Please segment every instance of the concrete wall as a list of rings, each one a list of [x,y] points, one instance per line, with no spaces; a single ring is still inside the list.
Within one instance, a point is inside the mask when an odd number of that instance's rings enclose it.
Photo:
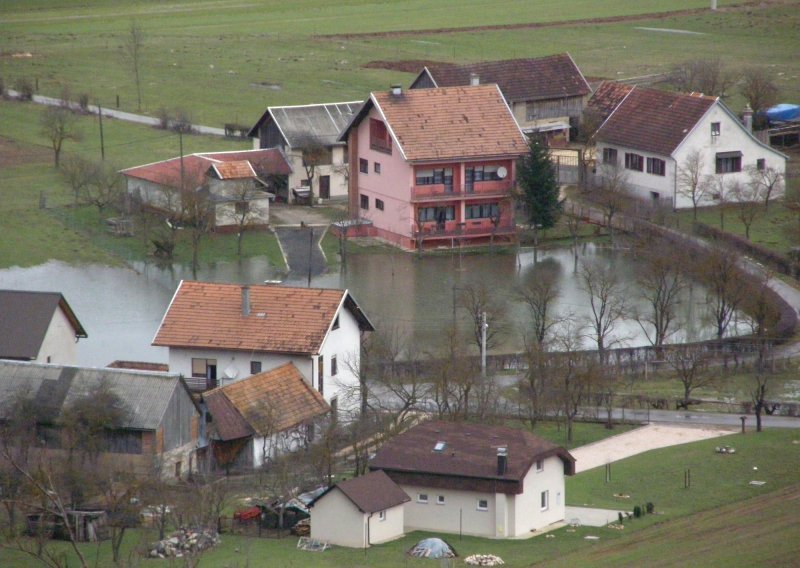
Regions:
[[[528,533],[532,530],[539,530],[555,522],[563,520],[565,516],[565,486],[563,461],[559,458],[554,456],[544,460],[542,471],[537,471],[536,464],[531,468],[523,481],[523,493],[516,496],[514,506],[509,515],[511,530],[508,536],[521,536]],[[541,508],[541,491],[549,491],[549,502],[546,511]]]
[[[335,545],[357,548],[365,548],[367,536],[367,515],[358,510],[356,506],[338,489],[333,489],[324,497],[316,502],[310,510],[311,518],[311,538],[327,541]]]
[[[70,322],[62,310],[58,308],[54,312],[53,316],[43,339],[39,352],[34,362],[73,366],[77,365],[77,339],[75,335],[75,331]]]
[[[413,530],[426,530],[458,534],[461,529],[463,534],[488,537],[495,537],[495,517],[496,511],[495,494],[455,490],[448,490],[406,485],[400,485],[412,500],[405,504],[405,529],[409,532]],[[487,499],[488,506],[486,511],[478,510],[478,499]],[[422,503],[418,500],[421,493],[428,497],[427,503]],[[437,504],[439,495],[444,497],[444,504]]]
[[[383,511],[385,516],[382,520],[380,517],[380,512],[373,513],[369,520],[369,544],[377,544],[400,538],[404,533],[404,505],[401,504]]]

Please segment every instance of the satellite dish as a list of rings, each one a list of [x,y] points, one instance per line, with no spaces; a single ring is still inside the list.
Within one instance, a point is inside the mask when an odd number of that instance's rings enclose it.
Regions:
[[[227,379],[231,380],[235,379],[238,375],[238,371],[239,370],[232,366],[225,369],[224,374]]]
[[[500,179],[504,179],[507,177],[508,173],[507,168],[502,166],[500,167],[499,167],[497,171],[497,175]]]

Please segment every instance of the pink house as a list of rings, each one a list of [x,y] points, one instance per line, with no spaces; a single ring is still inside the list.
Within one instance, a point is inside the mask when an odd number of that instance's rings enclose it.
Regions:
[[[513,240],[515,236],[512,193],[515,183],[515,160],[527,151],[526,140],[496,84],[403,91],[400,87],[392,87],[391,91],[373,93],[340,136],[340,140],[348,142],[350,170],[349,185],[350,217],[371,223],[369,233],[405,248],[468,245],[485,243],[493,239]]]

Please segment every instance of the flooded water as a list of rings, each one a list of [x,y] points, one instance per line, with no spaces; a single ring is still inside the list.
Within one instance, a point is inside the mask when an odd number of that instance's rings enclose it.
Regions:
[[[325,274],[312,280],[312,286],[348,288],[377,327],[398,329],[410,335],[434,352],[445,330],[454,321],[454,298],[466,287],[486,286],[495,302],[506,310],[505,324],[498,351],[509,352],[520,349],[522,332],[528,319],[526,308],[517,297],[519,286],[547,271],[557,276],[560,293],[556,309],[560,313],[571,312],[577,319],[588,314],[587,296],[580,288],[570,248],[539,250],[537,263],[532,252],[523,250],[520,255],[500,255],[430,256],[420,259],[405,253],[354,255],[349,258],[346,272]],[[0,269],[0,288],[59,291],[63,293],[90,336],[78,342],[79,365],[103,366],[117,359],[158,362],[167,362],[167,349],[149,345],[180,280],[192,276],[188,267],[135,263],[133,269],[95,265],[75,266],[52,262],[37,267]],[[200,281],[255,283],[282,278],[262,257],[231,263],[216,263],[202,268],[197,275]],[[671,341],[697,340],[712,337],[712,330],[705,313],[706,293],[694,284],[680,302],[676,334]],[[633,260],[587,243],[580,251],[580,262],[591,260],[612,263],[614,270],[630,288],[627,294],[630,300],[636,297]],[[626,319],[615,328],[615,337],[625,346],[645,345],[647,340],[637,322]],[[458,308],[455,314],[459,329],[470,330],[469,314]],[[306,286],[304,280],[284,282],[289,285]],[[587,348],[594,346],[588,338],[584,341]]]

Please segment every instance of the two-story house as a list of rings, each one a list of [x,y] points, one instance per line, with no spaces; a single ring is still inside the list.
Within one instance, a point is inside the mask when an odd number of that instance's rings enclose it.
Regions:
[[[526,134],[540,133],[546,136],[549,145],[554,146],[567,143],[570,138],[570,130],[577,127],[591,88],[568,52],[545,57],[494,61],[485,61],[461,65],[439,64],[426,66],[411,84],[411,89],[445,87],[495,83],[499,86],[519,125]]]
[[[630,89],[595,134],[597,170],[601,177],[621,174],[628,189],[635,196],[659,205],[678,209],[692,206],[692,200],[681,182],[680,170],[688,167],[693,155],[699,155],[699,177],[706,186],[698,205],[710,205],[737,200],[733,187],[750,183],[755,172],[772,171],[784,176],[787,156],[758,140],[719,98],[693,94],[672,93],[638,87]],[[781,188],[777,188],[772,197],[779,196]]]
[[[272,369],[290,362],[294,364],[311,387],[316,389],[332,407],[357,405],[358,395],[361,335],[375,328],[347,290],[285,287],[272,285],[247,285],[184,281],[178,286],[153,341],[153,345],[168,347],[169,372],[182,374],[192,390],[204,391]]]
[[[0,359],[8,359],[67,365],[77,365],[77,343],[80,338],[87,338],[87,333],[62,294],[55,292],[43,292],[12,290],[0,290]]]
[[[291,166],[287,195],[280,197],[293,202],[308,198],[312,192],[315,199],[325,200],[338,197],[346,198],[349,169],[347,149],[345,143],[337,140],[340,133],[364,101],[272,107],[268,107],[248,133],[249,137],[254,138],[254,148],[278,148],[285,154]]]
[[[349,202],[351,218],[370,221],[374,235],[409,250],[419,247],[485,243],[495,238],[514,239],[516,230],[513,214],[512,194],[515,182],[516,160],[527,151],[527,143],[497,85],[421,89],[404,91],[399,86],[383,92],[373,92],[339,138],[341,142],[347,141],[351,164]]]
[[[512,538],[529,534],[565,518],[565,476],[575,474],[575,460],[565,449],[540,438],[525,430],[475,424],[429,421],[416,426],[384,443],[369,464],[370,471],[383,470],[411,499],[404,507],[404,531],[421,530],[465,534],[493,538]]]

